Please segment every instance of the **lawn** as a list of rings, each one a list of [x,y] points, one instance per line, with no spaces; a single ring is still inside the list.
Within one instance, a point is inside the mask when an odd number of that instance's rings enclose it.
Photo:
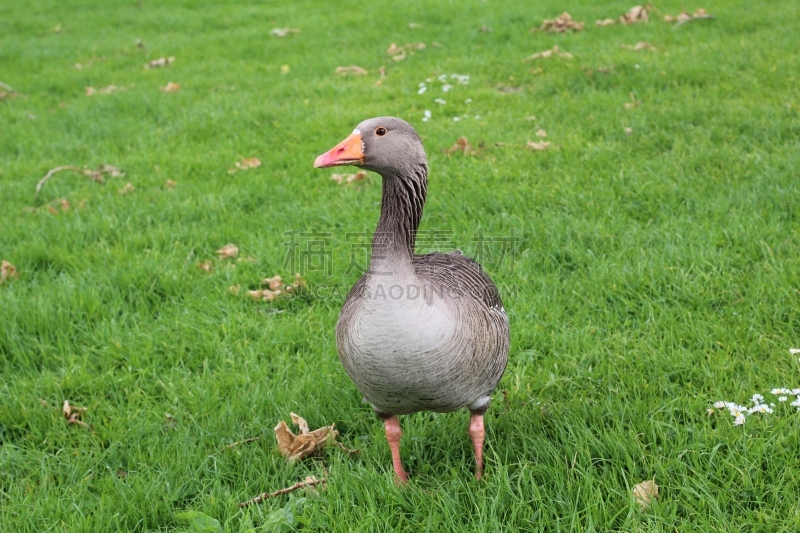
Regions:
[[[690,12],[702,7],[715,17],[680,25],[661,20],[682,10],[678,0],[655,3],[648,23],[597,27],[595,20],[622,16],[632,3],[451,1],[359,2],[37,1],[0,3],[0,258],[17,268],[0,286],[0,531],[199,531],[203,519],[228,531],[654,531],[787,532],[800,530],[800,412],[772,389],[800,387],[800,311],[800,4],[792,0],[683,3]],[[380,176],[340,185],[311,163],[368,116],[401,116],[418,128],[432,170],[419,250],[459,248],[479,258],[500,287],[511,322],[511,360],[487,416],[486,477],[475,482],[466,412],[403,416],[403,458],[412,482],[396,487],[382,427],[339,365],[333,332],[344,293],[360,275],[380,204]],[[314,428],[335,423],[342,444],[359,454],[328,447],[312,458],[288,465],[275,446],[273,427],[294,411]],[[292,279],[300,271],[309,286],[298,294],[265,302],[248,297],[268,276]],[[241,509],[238,502],[289,486],[311,475],[328,479],[320,491],[301,490]],[[68,169],[54,174],[36,195],[36,184],[55,166],[95,167],[117,166],[125,176],[105,176],[103,184]],[[582,32],[564,34],[528,31],[565,11],[587,24]],[[757,392],[774,412],[747,414],[741,426],[717,400],[748,404]],[[652,478],[661,496],[641,510],[631,490]],[[70,423],[61,410],[65,401],[87,410]],[[365,68],[367,75],[335,75],[338,66]],[[236,257],[219,257],[216,251],[231,242],[239,249]],[[473,150],[447,152],[463,136]],[[171,57],[168,67],[143,68],[149,61]],[[524,60],[558,45],[551,57]],[[530,149],[527,141],[551,143],[543,150]],[[282,38],[272,28],[297,28]]]

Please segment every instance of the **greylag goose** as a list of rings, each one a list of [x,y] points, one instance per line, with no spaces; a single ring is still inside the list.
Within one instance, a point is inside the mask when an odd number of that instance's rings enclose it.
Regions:
[[[402,465],[399,446],[402,433],[397,416],[422,411],[447,412],[467,407],[471,413],[468,432],[473,444],[476,464],[475,478],[480,479],[483,470],[484,414],[490,404],[490,396],[505,371],[509,347],[509,323],[497,289],[480,265],[457,250],[449,253],[415,254],[415,241],[427,193],[427,158],[420,137],[410,124],[395,117],[379,117],[363,121],[346,139],[314,160],[316,169],[350,164],[382,175],[382,200],[380,218],[372,240],[372,253],[368,269],[349,292],[340,314],[336,328],[337,351],[345,370],[379,417],[383,419],[397,479],[404,484],[408,477]]]

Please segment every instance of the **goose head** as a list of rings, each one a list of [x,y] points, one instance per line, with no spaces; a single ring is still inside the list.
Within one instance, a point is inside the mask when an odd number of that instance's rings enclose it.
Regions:
[[[324,168],[336,166],[352,165],[379,173],[384,177],[402,175],[421,164],[427,166],[427,158],[419,135],[409,123],[396,117],[376,117],[361,122],[351,135],[327,152],[317,157],[314,163],[314,168]]]

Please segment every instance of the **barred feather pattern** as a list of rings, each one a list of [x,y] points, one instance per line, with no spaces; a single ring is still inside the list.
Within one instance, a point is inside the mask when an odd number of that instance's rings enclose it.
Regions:
[[[446,412],[465,407],[480,414],[488,408],[490,395],[504,373],[509,352],[509,322],[497,288],[479,264],[459,251],[414,255],[415,239],[427,193],[427,164],[415,164],[396,175],[384,175],[381,215],[373,240],[373,253],[368,270],[349,292],[340,315],[336,330],[337,349],[345,370],[379,415],[388,416],[426,410]]]

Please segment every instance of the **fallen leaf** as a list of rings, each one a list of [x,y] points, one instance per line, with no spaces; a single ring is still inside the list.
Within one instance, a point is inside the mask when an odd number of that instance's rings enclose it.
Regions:
[[[401,61],[405,59],[406,57],[406,53],[404,50],[397,54],[392,56],[392,59],[395,61]]]
[[[615,23],[617,22],[615,20],[610,18],[605,18],[607,19],[600,20],[596,20],[595,24],[599,27],[616,24]]]
[[[649,43],[640,41],[633,45],[629,45],[621,44],[620,46],[625,49],[634,51],[649,50],[655,50],[656,47]]]
[[[81,420],[82,414],[88,410],[85,408],[80,408],[71,406],[68,400],[65,400],[62,408],[62,412],[65,418],[69,424],[77,424],[88,428],[87,424]]]
[[[239,170],[247,170],[252,168],[256,168],[261,166],[261,162],[258,158],[252,157],[254,158],[243,158],[235,163],[235,167],[228,170],[228,174],[229,173],[233,174]]]
[[[307,421],[294,413],[290,413],[292,423],[298,426],[300,431],[298,436],[291,432],[284,421],[280,421],[274,429],[279,452],[286,457],[288,462],[292,462],[303,459],[311,455],[317,450],[334,442],[338,432],[334,429],[335,423],[309,432]]]
[[[619,20],[621,24],[626,25],[636,23],[643,22],[647,23],[649,20],[648,11],[646,7],[637,5],[632,7],[628,12],[621,16]]]
[[[296,28],[275,28],[270,31],[270,35],[277,37],[285,37],[291,34],[299,34],[300,30]]]
[[[273,300],[281,294],[281,290],[274,291],[266,289],[261,290],[252,290],[248,291],[248,296],[256,300],[271,301]]]
[[[535,134],[535,135],[542,138],[547,136],[547,135],[546,131],[540,128],[540,130],[539,128]]]
[[[62,211],[68,211],[70,208],[70,204],[68,200],[66,199],[60,199],[59,201],[61,208]]]
[[[169,57],[163,57],[156,59],[150,61],[143,66],[146,69],[160,68],[170,66],[175,60],[174,55]],[[140,40],[137,44],[137,47],[141,42]]]
[[[86,96],[92,96],[96,94],[104,94],[102,95],[108,94],[119,91],[123,90],[125,88],[113,85],[109,85],[96,90],[94,87],[89,86],[85,87],[85,92]]]
[[[174,180],[167,180],[165,184],[165,187],[170,190],[175,188],[177,184]]]
[[[662,16],[666,22],[676,22],[675,29],[681,25],[694,20],[703,19],[712,19],[715,17],[702,8],[698,8],[692,15],[685,11],[676,16],[666,15]]]
[[[530,149],[536,151],[542,151],[548,149],[551,143],[547,141],[537,142],[529,140],[526,145]]]
[[[344,67],[342,66],[336,68],[335,73],[337,75],[353,75],[358,76],[363,75],[367,75],[368,71],[356,65],[352,65]]]
[[[366,171],[361,170],[353,174],[341,174],[335,173],[331,175],[330,179],[334,181],[339,184],[349,184],[354,182],[358,182],[365,181],[368,175]]]
[[[449,155],[457,152],[461,152],[466,155],[472,155],[476,153],[476,151],[471,145],[465,137],[460,137],[453,146],[445,150],[445,153]]]
[[[558,45],[554,45],[551,49],[536,53],[524,59],[524,61],[528,61],[548,58],[554,55],[560,58],[565,59],[573,59],[573,54],[563,51],[559,49]]]
[[[136,47],[142,49],[147,48],[141,39],[136,39],[135,42]]]
[[[211,260],[207,260],[205,261],[197,264],[198,268],[206,272],[211,272],[215,269]]]
[[[282,279],[280,275],[276,275],[275,277],[262,279],[262,285],[266,285],[269,286],[269,289],[274,291],[280,289],[282,285]]]
[[[478,30],[478,32],[485,33],[489,33],[493,32],[493,29],[490,27],[486,25],[482,25]]]
[[[180,90],[180,83],[168,82],[166,86],[160,87],[160,90],[164,92],[176,92]]]
[[[531,28],[531,32],[543,31],[546,32],[555,32],[564,33],[568,31],[582,31],[586,23],[573,20],[570,14],[564,11],[560,16],[553,20],[545,19],[540,27],[536,28],[536,27]]]
[[[658,499],[659,497],[658,487],[654,479],[644,481],[636,485],[632,491],[634,499],[641,509],[644,509],[648,507],[653,499]]]
[[[17,268],[7,260],[3,260],[0,266],[0,283],[2,283],[13,278],[18,278]]]
[[[632,128],[628,127],[625,127],[624,129],[624,133],[627,135],[631,135],[633,132]]]
[[[126,195],[131,193],[135,190],[135,186],[133,186],[129,181],[127,184],[118,190],[118,194],[122,195]]]
[[[118,168],[112,165],[105,164],[101,164],[97,169],[102,173],[108,174],[109,177],[124,177],[125,173]]]
[[[234,257],[238,254],[239,250],[237,246],[231,243],[229,243],[221,248],[216,252],[220,258],[229,258]]]
[[[228,291],[232,294],[236,294],[235,295],[239,293],[240,287],[239,285],[233,285],[228,287]]]

